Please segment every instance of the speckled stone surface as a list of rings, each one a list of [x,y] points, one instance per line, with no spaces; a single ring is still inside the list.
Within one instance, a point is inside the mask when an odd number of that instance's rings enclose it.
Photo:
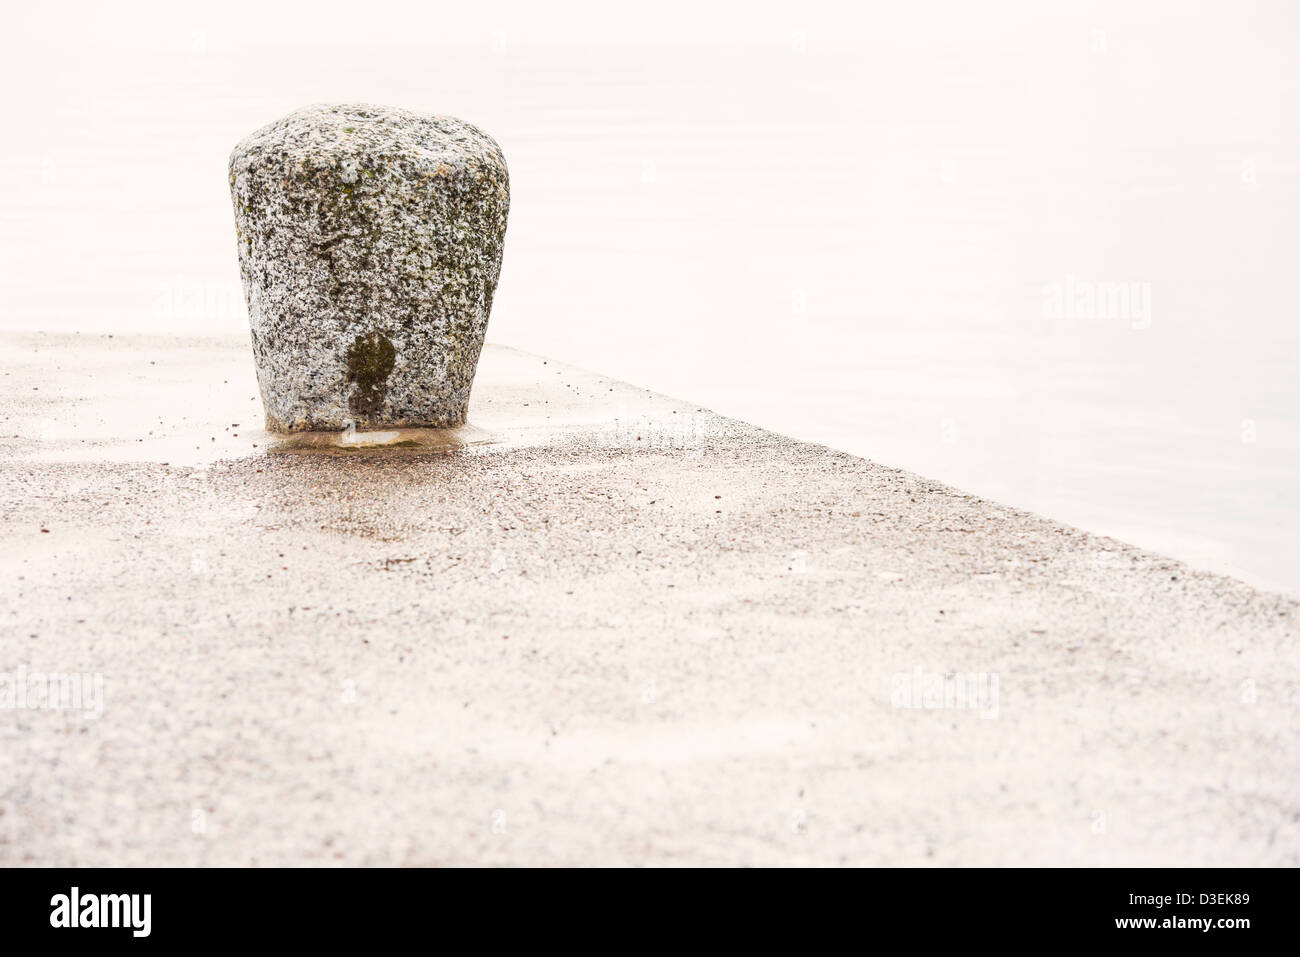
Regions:
[[[498,144],[484,132],[458,119],[366,104],[308,106],[248,136],[235,147],[228,164],[241,272],[248,307],[257,373],[269,430],[289,431],[401,426],[453,427],[463,423],[500,270],[509,199],[507,166]]]

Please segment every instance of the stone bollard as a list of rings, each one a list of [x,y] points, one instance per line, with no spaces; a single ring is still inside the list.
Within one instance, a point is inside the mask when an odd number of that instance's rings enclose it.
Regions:
[[[246,137],[230,157],[229,178],[236,221],[240,268],[249,314],[257,375],[270,431],[288,431],[412,427],[449,428],[463,424],[500,269],[509,200],[507,167],[500,148],[490,136],[458,119],[363,104],[307,106]]]

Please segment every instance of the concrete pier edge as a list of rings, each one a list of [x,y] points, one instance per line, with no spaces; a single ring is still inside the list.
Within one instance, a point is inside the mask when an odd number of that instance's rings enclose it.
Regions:
[[[585,864],[1296,865],[1297,601],[850,455],[785,437],[552,360],[488,345],[469,405],[474,442],[286,454],[264,430],[245,340],[5,333],[0,339],[0,498],[5,502],[0,557],[0,865]],[[19,675],[88,676],[79,708],[4,699]]]

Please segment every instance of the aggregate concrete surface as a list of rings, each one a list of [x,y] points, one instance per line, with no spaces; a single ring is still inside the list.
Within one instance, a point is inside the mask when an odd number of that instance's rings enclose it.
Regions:
[[[594,374],[496,346],[485,350],[466,429],[385,439],[395,447],[289,446],[264,431],[246,341],[6,333],[0,340],[0,537],[0,865],[472,865],[477,864],[1296,865],[1298,853],[1297,602],[862,459],[793,440]],[[96,675],[103,688],[94,705],[19,707],[12,693],[22,675]],[[945,676],[980,676],[975,704],[915,694]]]

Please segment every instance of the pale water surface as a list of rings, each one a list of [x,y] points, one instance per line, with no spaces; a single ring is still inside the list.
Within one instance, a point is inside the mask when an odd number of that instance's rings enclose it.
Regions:
[[[1045,20],[1031,5],[980,18],[821,13],[769,18],[737,35],[713,20],[706,35],[657,27],[640,46],[634,29],[541,37],[505,26],[446,40],[428,31],[350,40],[324,30],[291,45],[260,44],[224,22],[162,22],[119,44],[95,42],[111,21],[18,20],[3,43],[4,150],[0,153],[0,326],[12,329],[229,333],[245,329],[224,163],[243,134],[313,100],[369,100],[463,116],[496,135],[511,163],[513,207],[490,339],[585,365],[805,439],[816,440],[1267,586],[1300,592],[1300,384],[1294,277],[1300,258],[1300,15],[1284,4],[1243,13],[1230,3],[1161,11],[1130,5],[1069,7]]]

